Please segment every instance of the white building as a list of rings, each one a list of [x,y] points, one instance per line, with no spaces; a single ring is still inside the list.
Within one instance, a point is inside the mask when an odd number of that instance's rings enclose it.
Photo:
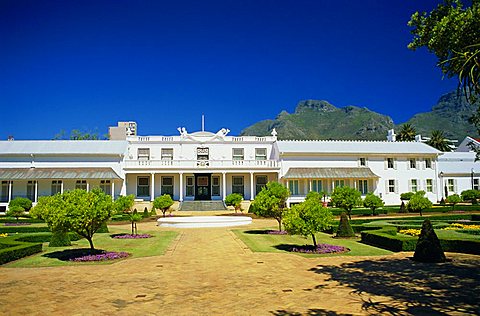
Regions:
[[[399,204],[401,192],[425,190],[429,199],[435,202],[442,198],[444,183],[451,185],[449,179],[455,178],[452,193],[463,187],[466,165],[421,142],[369,141],[279,141],[274,130],[271,136],[262,137],[248,136],[228,136],[229,130],[223,129],[215,133],[205,131],[189,133],[182,127],[178,136],[126,136],[124,141],[0,141],[0,208],[5,209],[11,199],[17,196],[29,197],[34,203],[39,197],[77,188],[88,189],[99,187],[114,197],[133,193],[138,201],[150,201],[163,194],[170,194],[176,201],[211,200],[223,200],[229,193],[241,193],[246,200],[252,200],[268,181],[280,181],[292,191],[289,203],[301,202],[309,191],[325,192],[328,196],[337,186],[350,186],[356,188],[364,194],[371,192],[381,196],[387,204]],[[477,173],[474,179],[478,185]]]

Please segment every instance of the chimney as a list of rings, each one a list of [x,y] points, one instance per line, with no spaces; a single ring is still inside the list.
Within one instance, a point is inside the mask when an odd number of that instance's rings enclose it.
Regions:
[[[9,141],[14,141],[14,136],[13,135],[9,135],[7,139]]]
[[[388,129],[387,140],[387,141],[391,142],[395,142],[396,140],[396,136],[394,130],[395,129],[390,129],[389,131]]]

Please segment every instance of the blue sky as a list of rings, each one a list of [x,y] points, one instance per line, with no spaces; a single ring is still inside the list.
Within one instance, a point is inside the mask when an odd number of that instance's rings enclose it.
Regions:
[[[1,111],[0,140],[12,134],[17,139],[50,139],[61,130],[82,129],[107,133],[107,127],[121,120],[135,120],[139,125],[139,133],[143,135],[169,135],[177,133],[176,128],[184,125],[189,131],[200,130],[202,112],[206,118],[206,129],[215,131],[224,126],[237,135],[244,128],[260,120],[273,118],[282,110],[293,112],[298,101],[306,99],[324,99],[337,106],[358,105],[391,116],[396,124],[404,122],[415,113],[429,111],[441,95],[456,88],[456,80],[442,80],[442,73],[435,67],[436,59],[425,50],[411,51],[406,47],[411,38],[407,24],[411,14],[417,10],[430,12],[440,1],[393,0],[339,1],[310,0],[273,1],[121,1],[50,1],[0,0],[0,107]]]

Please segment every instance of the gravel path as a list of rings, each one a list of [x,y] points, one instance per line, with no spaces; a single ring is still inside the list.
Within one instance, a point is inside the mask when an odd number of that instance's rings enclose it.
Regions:
[[[253,253],[227,228],[197,229],[183,229],[165,255],[127,260],[110,265],[54,267],[25,269],[0,267],[1,294],[0,299],[0,314],[7,315],[114,315],[335,315],[386,314],[405,315],[434,314],[440,312],[463,315],[480,311],[475,295],[480,289],[480,256],[450,255],[455,261],[440,265],[425,265],[413,263],[405,257],[412,255],[404,253],[380,257],[345,257],[305,258],[297,255],[277,253]],[[254,220],[253,227],[275,226],[274,222],[266,220]],[[154,223],[142,223],[138,230],[153,229]]]

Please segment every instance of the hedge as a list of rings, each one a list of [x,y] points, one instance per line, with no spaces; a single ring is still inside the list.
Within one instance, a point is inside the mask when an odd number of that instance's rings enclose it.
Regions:
[[[50,232],[49,228],[46,226],[1,226],[0,224],[0,233],[6,233],[10,234],[21,233],[31,233],[46,232]]]
[[[21,223],[43,223],[44,221],[40,219],[36,219],[22,216],[23,217],[20,217],[18,222]],[[0,223],[17,223],[16,218],[12,217],[11,217],[4,216],[0,217]]]
[[[24,242],[39,243],[50,242],[52,236],[52,232],[44,232],[40,233],[30,234],[25,234],[20,236],[16,238],[14,237],[15,240]],[[80,236],[74,232],[69,232],[68,234],[71,241],[75,241],[79,240],[84,237]],[[0,242],[1,244],[1,239]]]
[[[0,249],[0,265],[12,261],[20,259],[25,257],[42,251],[42,243],[34,243],[18,241],[13,237],[1,238],[0,242],[5,248]]]
[[[397,252],[400,251],[415,251],[415,249],[418,238],[414,237],[399,235],[392,235],[392,233],[396,233],[396,227],[385,227],[379,230],[369,231],[363,231],[361,234],[361,241],[367,244]],[[453,238],[440,238],[440,242],[443,250],[447,252],[452,252],[473,254],[480,255],[480,240],[474,240],[470,239],[466,240]]]

